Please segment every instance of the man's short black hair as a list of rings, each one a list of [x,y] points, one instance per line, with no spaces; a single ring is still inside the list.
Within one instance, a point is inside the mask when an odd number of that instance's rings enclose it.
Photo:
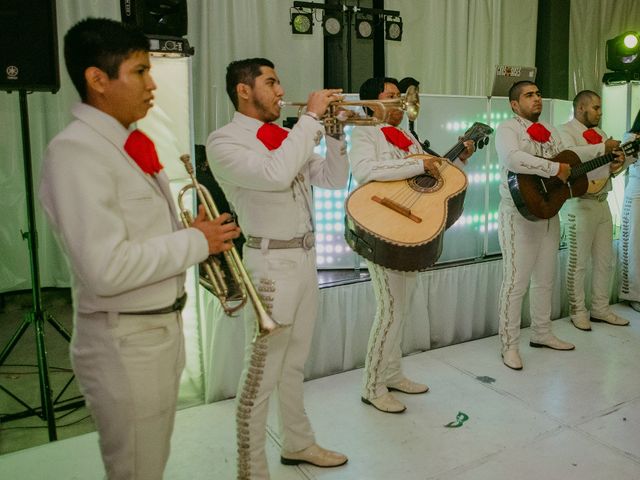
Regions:
[[[385,83],[389,83],[393,84],[399,88],[399,85],[397,79],[390,77],[373,77],[365,81],[361,86],[359,92],[359,96],[361,100],[371,100],[378,99],[379,94],[383,92]]]
[[[398,86],[401,93],[406,93],[407,89],[411,86],[413,86],[417,88],[419,88],[419,81],[412,77],[405,77],[398,82]]]
[[[148,52],[150,47],[149,40],[138,27],[104,18],[87,18],[75,24],[66,34],[64,38],[64,52],[66,67],[73,83],[83,101],[87,100],[87,89],[84,75],[87,68],[96,67],[105,72],[112,79],[117,78],[120,66],[124,60],[134,52],[141,51]]]
[[[261,67],[275,68],[274,64],[269,60],[264,58],[249,58],[232,62],[228,65],[226,75],[226,90],[236,110],[238,109],[238,98],[236,86],[241,83],[254,87],[256,78],[261,75]]]
[[[396,85],[399,89],[397,79],[390,77],[373,77],[366,80],[361,86],[359,92],[359,96],[360,100],[377,100],[380,93],[384,92],[384,87],[385,83],[390,83]],[[367,115],[373,115],[373,111],[367,107],[363,107]]]
[[[596,92],[589,90],[583,90],[576,95],[573,100],[573,108],[575,113],[577,107],[581,104],[585,103],[586,101],[590,101],[594,98],[601,98]]]
[[[514,83],[509,90],[508,97],[509,95],[509,101],[518,101],[521,94],[523,88],[530,85],[537,86],[535,83],[529,80],[523,80]]]

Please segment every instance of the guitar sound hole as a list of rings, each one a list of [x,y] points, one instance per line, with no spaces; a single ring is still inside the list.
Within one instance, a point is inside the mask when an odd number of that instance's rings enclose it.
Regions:
[[[415,190],[421,192],[426,192],[433,191],[439,188],[441,182],[437,178],[427,173],[425,173],[409,179],[409,185]]]

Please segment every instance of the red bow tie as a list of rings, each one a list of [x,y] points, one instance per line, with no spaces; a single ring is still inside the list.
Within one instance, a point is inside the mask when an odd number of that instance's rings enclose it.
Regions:
[[[133,158],[143,172],[150,175],[153,175],[159,172],[163,167],[159,160],[154,144],[151,139],[139,130],[134,130],[127,139],[124,146],[125,151]]]
[[[408,151],[413,142],[408,138],[406,134],[399,129],[395,127],[391,126],[383,127],[382,126],[381,130],[385,137],[387,141],[395,146],[401,150]]]
[[[551,134],[549,130],[543,125],[541,123],[535,122],[527,129],[527,133],[529,134],[530,138],[537,142],[542,143],[546,143],[550,138]]]
[[[582,134],[587,143],[594,145],[592,144],[597,144],[602,143],[602,137],[597,131],[592,128],[590,128],[586,130]]]
[[[256,136],[270,151],[279,148],[282,143],[288,136],[289,132],[286,130],[273,123],[264,123],[258,130]]]

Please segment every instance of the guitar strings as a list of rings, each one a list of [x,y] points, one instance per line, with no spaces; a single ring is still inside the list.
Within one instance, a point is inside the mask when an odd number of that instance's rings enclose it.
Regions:
[[[405,208],[410,209],[414,206],[417,201],[421,198],[424,192],[418,192],[412,188],[405,182],[390,198],[391,200]],[[441,177],[443,172],[448,166],[448,162],[444,162],[439,166],[437,167]]]

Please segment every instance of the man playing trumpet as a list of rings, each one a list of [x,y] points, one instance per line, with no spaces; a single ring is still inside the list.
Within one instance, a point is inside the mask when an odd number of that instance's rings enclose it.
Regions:
[[[311,185],[336,189],[345,188],[348,172],[344,135],[327,136],[327,159],[312,152],[325,132],[318,121],[332,102],[340,99],[340,90],[320,90],[309,94],[306,111],[290,131],[271,123],[280,117],[280,101],[285,93],[271,61],[260,57],[232,62],[227,68],[226,89],[236,110],[232,122],[210,134],[207,144],[207,153],[212,171],[235,210],[247,239],[244,249],[244,262],[270,316],[286,328],[269,337],[259,337],[253,342],[256,325],[252,312],[245,310],[245,359],[237,399],[238,478],[256,480],[270,478],[264,449],[269,396],[277,387],[283,446],[280,459],[283,464],[309,463],[321,467],[334,467],[346,463],[347,456],[318,447],[303,405],[303,370],[309,351],[316,316],[318,291],[313,230]]]

